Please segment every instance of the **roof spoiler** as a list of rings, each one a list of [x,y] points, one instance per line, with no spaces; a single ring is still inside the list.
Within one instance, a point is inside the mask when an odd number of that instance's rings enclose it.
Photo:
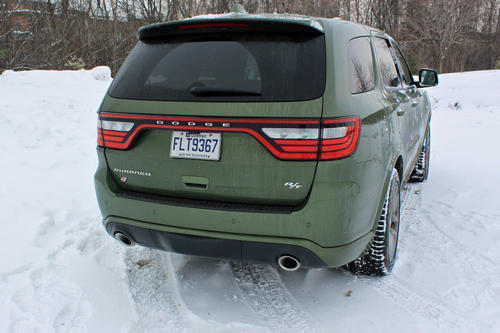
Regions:
[[[304,34],[319,35],[324,34],[322,26],[318,21],[309,19],[297,20],[288,19],[281,17],[278,19],[272,19],[271,16],[267,17],[258,17],[252,18],[252,15],[245,14],[238,18],[239,15],[229,14],[218,17],[214,15],[213,18],[196,18],[173,22],[161,23],[144,27],[139,30],[137,35],[140,40],[183,34],[201,34],[206,33],[237,32],[241,33],[250,32],[268,32],[289,33],[293,34],[298,33]]]

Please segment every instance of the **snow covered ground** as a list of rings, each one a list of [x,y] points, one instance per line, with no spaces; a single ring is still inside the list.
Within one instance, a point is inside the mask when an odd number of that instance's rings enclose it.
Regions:
[[[357,277],[340,269],[305,270],[289,273],[270,267],[188,257],[140,248],[126,249],[108,236],[102,226],[93,188],[93,174],[96,168],[96,111],[110,81],[108,68],[97,68],[90,71],[64,71],[4,72],[0,77],[0,298],[0,332],[384,332],[497,332],[500,322],[500,181],[498,175],[500,160],[500,70],[442,75],[439,87],[427,89],[433,101],[431,171],[427,183],[408,186],[403,193],[402,218],[398,261],[392,274],[384,278]]]

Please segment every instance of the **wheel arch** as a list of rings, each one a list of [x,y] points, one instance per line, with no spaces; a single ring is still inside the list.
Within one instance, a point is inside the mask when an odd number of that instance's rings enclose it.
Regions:
[[[384,181],[381,192],[379,198],[379,202],[377,211],[374,217],[372,228],[372,233],[373,231],[374,235],[377,228],[378,222],[378,218],[379,218],[384,206],[384,202],[386,197],[387,192],[389,189],[390,183],[392,176],[393,170],[396,169],[399,177],[400,182],[400,186],[402,186],[404,182],[403,179],[404,161],[402,156],[399,152],[388,166],[386,172]]]
[[[403,173],[404,167],[403,158],[400,154],[397,158],[395,163],[393,169],[396,169],[398,173],[401,185],[403,182]]]

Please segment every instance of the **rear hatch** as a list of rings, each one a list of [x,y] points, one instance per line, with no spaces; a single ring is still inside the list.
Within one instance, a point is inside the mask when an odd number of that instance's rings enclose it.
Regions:
[[[322,97],[325,87],[325,43],[322,31],[306,20],[294,22],[259,20],[235,20],[227,19],[177,22],[144,28],[139,31],[140,41],[122,66],[101,107],[99,119],[99,144],[105,148],[105,154],[111,173],[121,190],[172,197],[234,203],[297,206],[306,199],[313,181],[318,158]]]

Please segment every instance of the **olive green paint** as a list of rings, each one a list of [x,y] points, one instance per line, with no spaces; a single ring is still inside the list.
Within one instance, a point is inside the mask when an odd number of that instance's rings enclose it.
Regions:
[[[354,95],[349,92],[347,44],[354,36],[389,37],[380,31],[337,19],[316,19],[301,17],[300,24],[320,22],[324,30],[327,54],[327,78],[324,97],[311,101],[278,103],[214,103],[138,101],[118,99],[106,96],[100,108],[100,112],[111,112],[156,115],[177,115],[223,117],[309,118],[313,119],[358,116],[362,122],[356,151],[349,157],[333,161],[281,161],[272,156],[262,145],[249,135],[240,133],[223,133],[220,161],[198,161],[169,158],[171,130],[146,131],[129,150],[123,151],[98,147],[99,164],[95,177],[96,193],[105,224],[115,222],[151,229],[196,236],[296,245],[309,249],[331,266],[343,265],[359,257],[371,242],[380,216],[392,172],[398,160],[402,161],[400,177],[404,183],[408,178],[417,159],[431,112],[428,95],[417,90],[406,95],[388,91],[382,84],[380,69],[375,64],[376,86],[372,91]],[[271,214],[209,210],[165,205],[116,197],[120,189],[197,199],[255,204],[294,205],[292,214]],[[224,15],[221,20],[256,19],[261,20],[275,17],[271,15],[238,15]],[[152,176],[127,175],[126,182],[121,182],[122,175],[115,168],[149,172]],[[303,186],[297,189],[287,189],[284,182],[300,182]],[[278,19],[294,22],[293,17],[284,15]]]

